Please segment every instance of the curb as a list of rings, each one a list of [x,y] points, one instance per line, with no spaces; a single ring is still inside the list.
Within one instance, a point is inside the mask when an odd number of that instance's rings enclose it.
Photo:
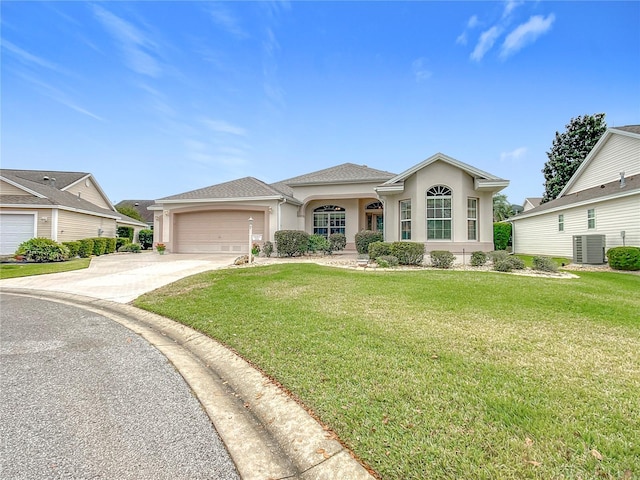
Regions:
[[[72,305],[108,317],[138,334],[165,355],[183,377],[200,402],[224,443],[243,480],[276,480],[281,479],[326,480],[340,479],[371,480],[375,478],[325,429],[279,387],[243,359],[216,341],[182,324],[132,306],[73,294],[13,288],[2,288],[3,293],[35,297]]]

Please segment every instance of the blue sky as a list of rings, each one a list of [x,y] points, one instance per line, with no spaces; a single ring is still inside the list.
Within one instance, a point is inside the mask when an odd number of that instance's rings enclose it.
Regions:
[[[154,199],[246,176],[272,182],[348,162],[399,173],[439,151],[512,182],[504,192],[513,204],[543,193],[542,169],[556,131],[562,131],[573,116],[605,112],[608,126],[640,124],[640,2],[519,2],[365,2],[150,2],[15,2],[1,2],[1,167],[92,172],[114,203],[124,199]]]

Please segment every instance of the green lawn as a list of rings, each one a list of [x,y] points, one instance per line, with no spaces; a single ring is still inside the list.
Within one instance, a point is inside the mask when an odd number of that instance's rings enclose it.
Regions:
[[[282,383],[320,416],[354,452],[385,479],[606,478],[631,478],[640,474],[640,276],[614,273],[581,273],[580,279],[552,279],[479,272],[439,271],[366,272],[304,264],[289,264],[209,272],[191,277],[138,298],[134,304],[191,325],[230,346]]]
[[[82,269],[88,267],[90,263],[91,258],[79,258],[63,262],[41,263],[8,263],[0,264],[0,279],[12,278],[37,275],[62,272]]]

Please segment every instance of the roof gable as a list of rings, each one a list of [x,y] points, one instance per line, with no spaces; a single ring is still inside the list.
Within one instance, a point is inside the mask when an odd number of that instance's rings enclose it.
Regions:
[[[580,165],[574,174],[569,180],[559,194],[558,198],[568,193],[578,180],[582,176],[610,139],[615,135],[619,135],[640,140],[640,125],[630,125],[621,127],[608,128]],[[636,172],[627,172],[631,174]]]
[[[216,200],[266,199],[273,199],[282,198],[286,196],[283,192],[253,177],[245,177],[240,179],[230,181],[163,198],[159,199],[157,203],[163,203],[163,201],[193,201]]]
[[[390,172],[374,169],[364,165],[359,165],[351,163],[346,163],[336,166],[280,181],[273,185],[278,185],[282,184],[291,187],[295,186],[343,183],[358,183],[369,182],[373,183],[386,181],[396,175]]]
[[[48,171],[46,170],[29,170],[7,169],[3,169],[2,172],[13,176],[18,179],[25,180],[44,185],[50,185],[60,190],[64,190],[71,185],[91,175],[89,173],[81,172]]]
[[[384,191],[393,191],[396,189],[401,188],[405,180],[414,174],[439,160],[462,170],[474,178],[476,190],[482,190],[489,189],[494,191],[498,191],[508,186],[509,181],[498,177],[441,153],[437,153],[432,156],[383,183],[375,190]]]

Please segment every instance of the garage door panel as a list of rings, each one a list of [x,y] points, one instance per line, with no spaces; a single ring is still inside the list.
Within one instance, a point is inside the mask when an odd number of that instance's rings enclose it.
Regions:
[[[248,244],[248,217],[254,218],[253,233],[258,234],[264,234],[264,212],[252,211],[230,211],[206,211],[177,214],[174,218],[174,235],[177,246],[177,252],[184,253],[207,253],[226,252],[247,253],[249,249]]]
[[[35,237],[34,226],[34,214],[0,214],[0,254],[5,255],[13,254],[21,243]]]

